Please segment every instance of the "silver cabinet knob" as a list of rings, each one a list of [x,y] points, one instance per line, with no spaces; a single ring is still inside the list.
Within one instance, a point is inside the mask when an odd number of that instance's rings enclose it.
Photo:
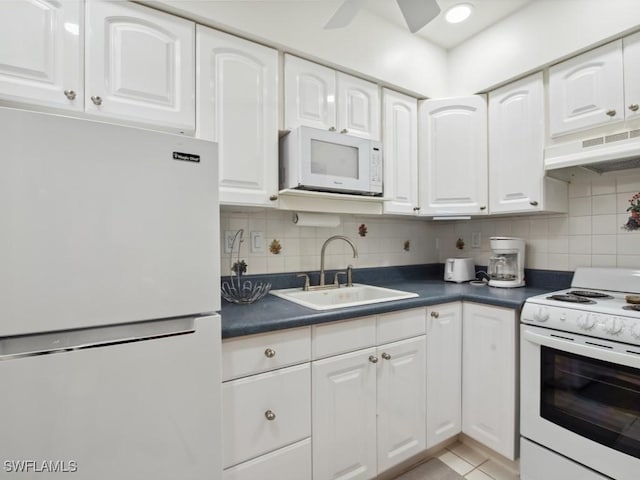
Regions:
[[[98,106],[102,104],[102,98],[99,96],[91,96],[91,99],[94,104]]]
[[[274,201],[278,200],[278,195],[274,195],[276,194],[272,195],[269,198],[270,201]]]
[[[420,210],[420,207],[413,207],[413,211],[416,212]]]
[[[272,421],[275,420],[276,416],[274,412],[270,410],[268,410],[265,412],[265,416],[268,421]]]
[[[334,132],[336,131],[336,127],[335,126],[331,126],[329,129],[329,131]]]
[[[538,202],[534,200],[529,202],[531,206],[538,206]]]
[[[616,115],[617,113],[615,109],[611,109],[606,112],[606,116],[607,115],[611,117],[617,116]]]
[[[628,106],[628,109],[634,112],[639,110],[640,106],[639,105],[634,103]]]
[[[385,352],[383,352],[382,355],[381,355],[384,360],[389,360],[391,359],[391,355]]]
[[[344,134],[348,133],[348,131],[345,127],[345,129],[343,129],[339,132],[342,134]]]
[[[76,92],[73,90],[64,90],[64,94],[68,100],[74,100],[76,97]]]
[[[435,318],[439,318],[439,312],[435,311],[432,311],[430,314],[431,317]]]
[[[376,356],[372,355],[370,356],[369,357],[369,361],[374,364],[378,362],[378,358]]]
[[[487,207],[485,206],[481,206],[480,209],[482,211],[486,210]]]
[[[275,350],[271,349],[272,348],[267,348],[264,353],[267,358],[273,358],[276,354]]]

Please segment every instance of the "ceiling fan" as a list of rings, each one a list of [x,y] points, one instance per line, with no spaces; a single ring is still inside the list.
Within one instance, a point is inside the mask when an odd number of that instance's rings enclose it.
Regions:
[[[411,33],[415,33],[427,24],[432,20],[437,17],[441,10],[436,0],[396,0]],[[333,29],[345,27],[353,20],[364,2],[364,0],[344,0],[342,4],[337,10],[324,27],[326,29]]]

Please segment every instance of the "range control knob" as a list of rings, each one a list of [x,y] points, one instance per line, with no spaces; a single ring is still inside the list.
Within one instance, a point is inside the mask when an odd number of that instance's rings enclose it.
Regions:
[[[630,330],[631,336],[636,339],[640,339],[640,323],[637,323],[633,325]]]
[[[587,330],[591,330],[595,325],[595,319],[592,315],[588,314],[582,314],[578,316],[577,320],[577,324],[580,329]]]
[[[547,309],[543,307],[538,307],[534,314],[534,318],[536,321],[543,322],[547,321],[549,318],[549,313]]]
[[[610,317],[605,323],[604,327],[606,332],[614,335],[618,334],[622,331],[623,327],[623,323],[621,318],[616,317]]]

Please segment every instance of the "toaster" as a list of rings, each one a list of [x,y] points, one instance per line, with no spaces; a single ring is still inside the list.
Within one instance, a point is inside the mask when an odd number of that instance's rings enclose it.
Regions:
[[[469,281],[475,279],[475,264],[473,258],[467,257],[460,257],[456,258],[449,258],[445,261],[444,276],[444,280],[447,281],[459,283]]]

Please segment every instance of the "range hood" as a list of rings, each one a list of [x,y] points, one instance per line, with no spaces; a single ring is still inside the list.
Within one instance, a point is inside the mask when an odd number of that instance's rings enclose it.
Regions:
[[[640,168],[640,129],[633,129],[611,134],[597,135],[591,135],[583,139],[569,141],[565,143],[547,147],[545,151],[545,170],[549,171],[571,167],[581,167],[598,174],[636,168]]]

